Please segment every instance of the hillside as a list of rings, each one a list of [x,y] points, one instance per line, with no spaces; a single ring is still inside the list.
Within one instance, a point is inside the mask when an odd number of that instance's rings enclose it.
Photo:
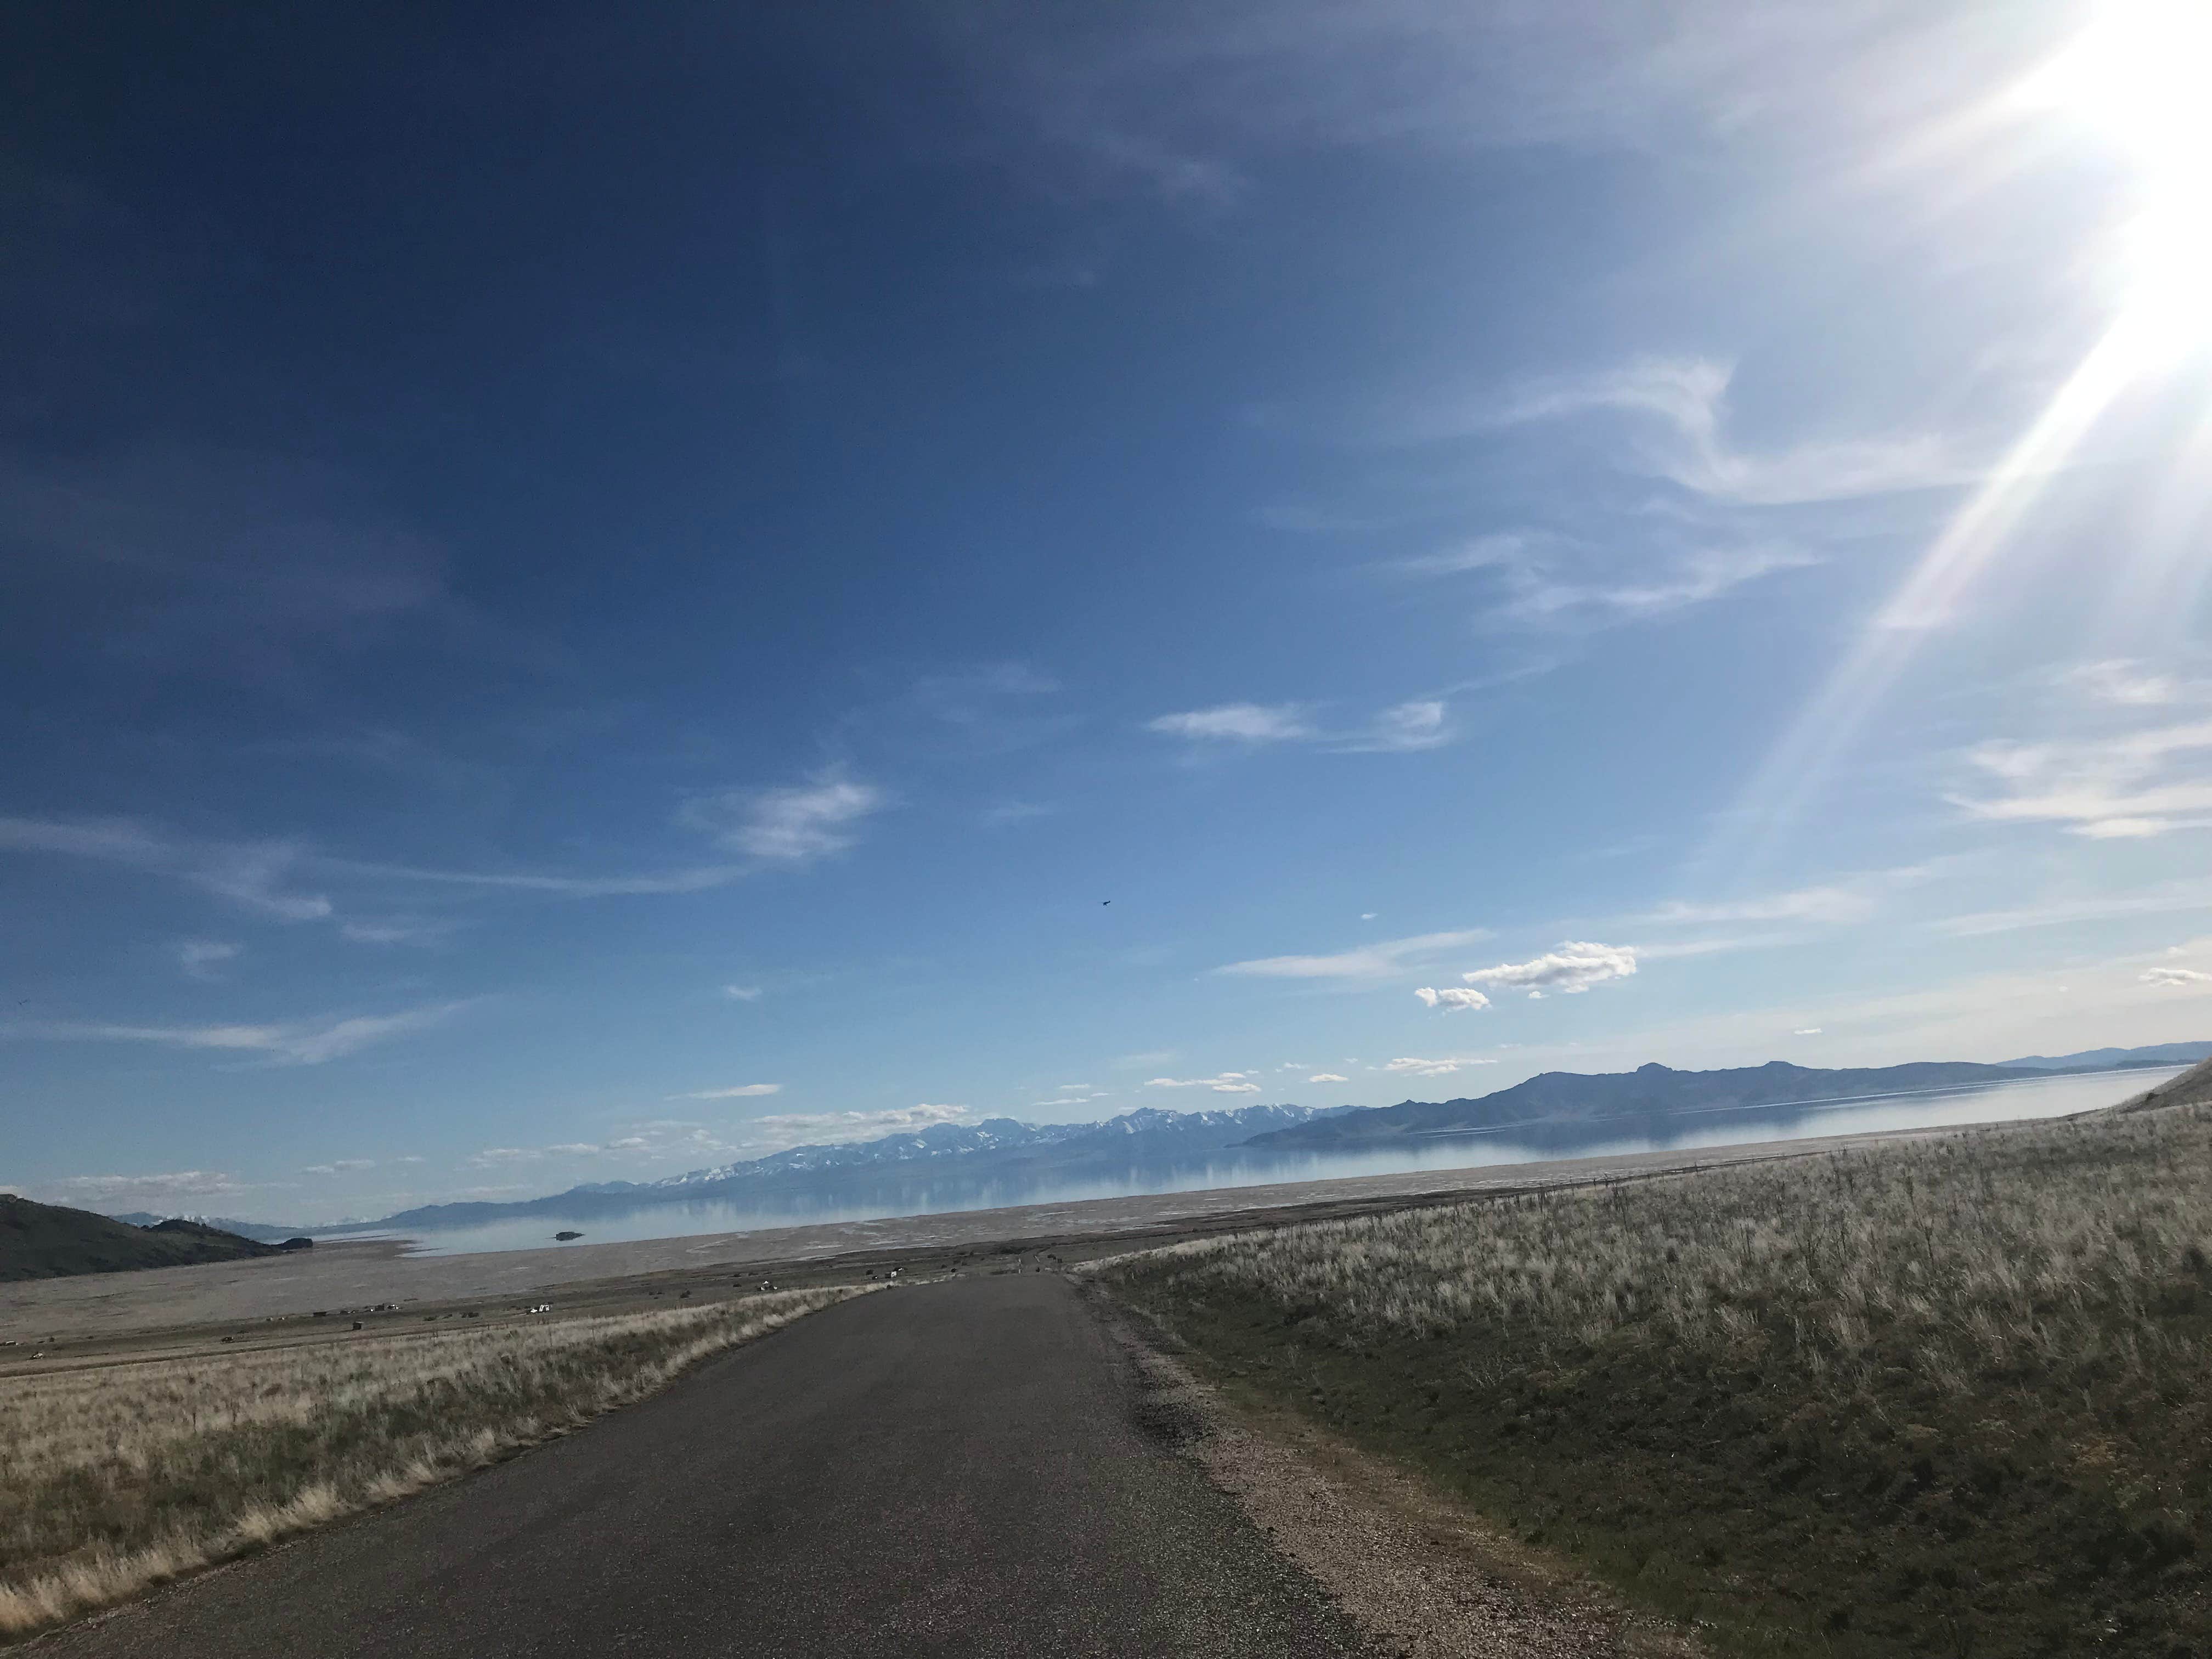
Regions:
[[[2083,1071],[2127,1066],[2146,1066],[2160,1065],[2191,1065],[2212,1058],[2212,1042],[2199,1041],[2150,1045],[2131,1048],[2103,1048],[2055,1056],[2033,1055],[1997,1062],[2002,1066],[2046,1071]]]
[[[1820,1069],[1774,1061],[1760,1066],[1704,1072],[1678,1071],[1654,1062],[1625,1073],[1547,1073],[1487,1096],[1434,1103],[1414,1102],[1347,1113],[1257,1135],[1250,1145],[1274,1148],[1338,1147],[1540,1123],[1595,1124],[1691,1114],[1790,1106],[2017,1081],[2048,1074],[2041,1070],[1958,1062],[1923,1062],[1879,1068]]]
[[[2130,1112],[2181,1105],[2212,1103],[2212,1060],[2208,1060],[2111,1109],[2118,1112]]]
[[[143,1211],[108,1212],[110,1218],[139,1228],[154,1228],[171,1220],[180,1220],[258,1242],[273,1244],[309,1232],[307,1226],[246,1221],[232,1218],[197,1215],[173,1216]]]
[[[277,1254],[278,1248],[185,1220],[169,1220],[150,1228],[136,1227],[95,1213],[0,1194],[0,1282],[228,1261]]]

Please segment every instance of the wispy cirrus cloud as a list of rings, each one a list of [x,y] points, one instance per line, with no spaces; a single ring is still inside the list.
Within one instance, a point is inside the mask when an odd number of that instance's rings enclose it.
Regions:
[[[234,942],[198,939],[178,940],[172,948],[180,970],[188,977],[206,981],[220,979],[223,966],[241,954],[243,947]]]
[[[1449,722],[1448,702],[1440,698],[1413,699],[1383,709],[1372,718],[1365,730],[1348,732],[1333,739],[1333,746],[1346,752],[1412,752],[1442,747],[1454,741],[1457,734]]]
[[[781,1092],[783,1085],[777,1083],[751,1083],[743,1085],[719,1087],[668,1096],[669,1100],[684,1099],[706,1101],[766,1097]]]
[[[225,1171],[192,1170],[155,1173],[87,1175],[35,1183],[35,1189],[64,1204],[89,1204],[108,1208],[165,1208],[181,1201],[232,1198],[252,1189],[252,1185]]]
[[[1343,752],[1413,752],[1441,747],[1456,739],[1447,700],[1434,696],[1412,699],[1382,708],[1362,723],[1337,726],[1318,722],[1315,704],[1299,702],[1273,704],[1237,702],[1160,716],[1146,723],[1146,730],[1201,745],[1229,745],[1252,748],[1284,744],[1306,744]]]
[[[143,824],[125,819],[65,820],[0,817],[0,850],[50,854],[92,861],[176,879],[270,919],[289,922],[319,921],[331,917],[334,906],[324,894],[296,890],[292,881],[302,860],[302,850],[290,843],[200,842],[167,836]]]
[[[1528,532],[1485,537],[1437,553],[1385,562],[1374,568],[1387,575],[1429,579],[1474,576],[1482,596],[1480,620],[1489,626],[1573,635],[1656,618],[1709,603],[1771,574],[1808,568],[1822,562],[1817,554],[1793,544],[1767,540],[1645,551],[1629,561],[1610,548],[1590,548],[1568,538]]]
[[[2122,659],[2082,663],[2057,674],[2058,684],[2096,702],[2121,707],[2148,708],[2169,705],[2204,696],[2210,689],[2198,682],[2186,682],[2172,673],[2158,672],[2133,659]]]
[[[1671,901],[1627,919],[1637,925],[1658,926],[1796,922],[1843,925],[1865,921],[1879,908],[1869,888],[1899,884],[1920,873],[1917,869],[1885,872],[1873,882],[1827,884],[1741,899],[1698,902]]]
[[[1417,966],[1424,961],[1491,938],[1490,929],[1475,928],[1439,932],[1378,942],[1334,953],[1273,957],[1232,963],[1211,970],[1217,975],[1263,978],[1368,980],[1389,978]]]
[[[2151,838],[2179,830],[2212,826],[2212,720],[2198,720],[2096,737],[2037,742],[1990,741],[1968,750],[1965,761],[1983,779],[1983,793],[1955,793],[1946,798],[1975,818],[1990,822],[2056,823],[2069,834],[2094,840]]]
[[[1148,721],[1146,729],[1157,733],[1197,741],[1256,744],[1305,740],[1318,735],[1309,720],[1308,705],[1295,703],[1266,704],[1236,702],[1163,715]]]
[[[1811,441],[1761,453],[1741,447],[1733,437],[1728,406],[1733,366],[1712,359],[1653,357],[1635,360],[1596,374],[1532,382],[1503,396],[1479,401],[1466,412],[1462,430],[1487,430],[1605,413],[1627,421],[1632,441],[1626,459],[1632,468],[1670,481],[1692,495],[1739,506],[1802,505],[1970,483],[1979,474],[1953,453],[1951,442],[1938,434],[1914,433]]]
[[[1242,199],[1248,167],[1284,152],[1391,150],[1424,155],[1526,144],[1706,149],[1755,142],[1763,154],[1847,143],[1856,155],[1882,151],[1955,100],[1959,88],[2008,85],[2034,58],[2039,30],[1973,28],[1972,8],[1936,5],[1904,12],[1863,0],[1823,7],[1750,9],[1713,0],[1627,9],[1583,0],[1540,6],[1470,6],[1445,0],[1396,0],[1348,9],[1315,0],[1231,0],[1216,6],[988,12],[957,28],[954,43],[984,70],[983,84],[1016,100],[1030,141],[1107,179],[1126,179],[1170,202],[1221,211]]]
[[[0,1038],[75,1042],[143,1043],[187,1049],[261,1056],[269,1064],[313,1066],[343,1058],[391,1040],[440,1025],[471,1005],[464,1000],[418,1007],[388,1015],[362,1015],[287,1023],[178,1025],[64,1021],[14,1022],[0,1025]]]
[[[2212,879],[2193,878],[2159,883],[2138,889],[2038,901],[2003,909],[1959,915],[1936,919],[1927,924],[1933,931],[1944,935],[1967,937],[2143,915],[2165,915],[2212,908]]]
[[[574,898],[678,894],[702,891],[729,884],[746,873],[744,866],[727,864],[685,867],[647,873],[593,877],[534,872],[459,870],[386,864],[333,857],[316,857],[313,866],[331,874],[356,878],[542,894]],[[374,924],[354,927],[349,935],[373,942],[406,942],[396,938],[373,938],[368,931]]]
[[[842,769],[831,767],[799,786],[725,791],[692,801],[683,812],[685,823],[707,833],[726,848],[767,865],[803,866],[847,850],[857,842],[859,821],[886,809],[892,803],[886,790],[852,777]]]

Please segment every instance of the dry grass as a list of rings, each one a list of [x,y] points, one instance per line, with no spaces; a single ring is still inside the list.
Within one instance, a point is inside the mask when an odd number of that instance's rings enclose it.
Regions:
[[[860,1291],[841,1288],[761,1295],[702,1308],[325,1341],[234,1355],[193,1357],[12,1377],[0,1383],[0,1636],[18,1635],[131,1595],[185,1572],[463,1473],[655,1391],[696,1362]]]
[[[1107,1275],[1218,1357],[1321,1416],[1434,1464],[1507,1518],[1601,1559],[1683,1609],[1755,1603],[1814,1638],[1804,1651],[2062,1652],[2088,1640],[2105,1651],[2172,1652],[2212,1632],[2201,1547],[2212,1540],[2212,1109],[2191,1108],[1884,1146],[1685,1178],[1323,1224],[1190,1243],[1120,1261]]]

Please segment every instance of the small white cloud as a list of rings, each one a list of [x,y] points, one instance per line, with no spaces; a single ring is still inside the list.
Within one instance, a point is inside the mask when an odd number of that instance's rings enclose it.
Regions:
[[[2142,982],[2154,986],[2176,988],[2184,988],[2201,984],[2212,983],[2212,973],[2182,968],[2162,967],[2148,969],[2141,975]]]
[[[752,1083],[745,1085],[710,1089],[667,1096],[665,1099],[714,1100],[770,1096],[781,1092],[782,1085],[775,1083]]]
[[[1370,912],[1360,913],[1360,920],[1366,921],[1376,919],[1378,913]]]
[[[1348,1077],[1329,1073],[1321,1073],[1311,1076],[1307,1079],[1310,1083],[1329,1083],[1342,1084],[1349,1081]]]
[[[178,941],[173,949],[179,967],[185,975],[195,979],[213,980],[220,977],[222,966],[240,956],[243,947],[234,943],[200,939]]]
[[[388,918],[368,921],[349,921],[340,924],[340,934],[349,941],[375,945],[427,945],[440,943],[450,936],[454,926],[449,922],[406,918]]]
[[[1490,999],[1480,991],[1455,988],[1420,988],[1413,994],[1431,1009],[1472,1012],[1490,1006]]]
[[[1305,739],[1317,735],[1308,723],[1304,705],[1293,703],[1270,705],[1239,702],[1164,715],[1147,722],[1147,731],[1196,741],[1224,741],[1257,744]]]
[[[979,1120],[969,1105],[923,1103],[907,1108],[816,1114],[790,1114],[763,1116],[744,1127],[750,1133],[749,1149],[770,1145],[781,1147],[808,1144],[836,1144],[916,1132],[942,1124],[967,1124]]]
[[[750,986],[733,984],[726,984],[721,987],[721,994],[730,1000],[745,1002],[752,1002],[760,1000],[763,994],[763,988],[757,986]]]
[[[1569,940],[1553,951],[1525,963],[1504,964],[1465,973],[1461,976],[1468,984],[1507,989],[1525,989],[1533,996],[1553,990],[1568,995],[1583,993],[1595,985],[1636,974],[1638,952],[1632,948]]]
[[[1811,1028],[1799,1028],[1793,1031],[1793,1035],[1798,1036],[1808,1036],[1822,1034],[1822,1028],[1814,1027]]]
[[[325,1164],[307,1167],[301,1173],[321,1176],[329,1176],[361,1170],[374,1167],[374,1159],[338,1159]]]
[[[1450,1074],[1466,1066],[1496,1063],[1492,1059],[1463,1056],[1425,1057],[1404,1056],[1392,1059],[1382,1069],[1388,1073],[1427,1077]]]
[[[690,802],[681,816],[686,823],[713,835],[721,846],[764,862],[800,866],[847,849],[858,839],[852,825],[890,805],[884,790],[855,780],[833,767],[799,786],[757,791],[729,790]]]
[[[1167,1088],[1205,1088],[1215,1092],[1230,1093],[1253,1093],[1261,1091],[1261,1085],[1249,1080],[1246,1073],[1240,1072],[1224,1072],[1213,1077],[1191,1079],[1182,1079],[1163,1077],[1148,1079],[1144,1086]]]

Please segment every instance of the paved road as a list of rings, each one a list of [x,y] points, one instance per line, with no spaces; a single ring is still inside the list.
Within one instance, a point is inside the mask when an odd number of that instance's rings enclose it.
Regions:
[[[1358,1641],[1305,1577],[1279,1558],[1238,1509],[1143,1425],[1140,1398],[1120,1352],[1069,1285],[1056,1277],[1005,1275],[882,1292],[830,1309],[708,1364],[659,1397],[462,1482],[194,1581],[36,1644],[39,1659],[321,1659],[338,1656],[635,1656],[666,1659],[732,1656],[1176,1656],[1295,1659],[1362,1652]]]

